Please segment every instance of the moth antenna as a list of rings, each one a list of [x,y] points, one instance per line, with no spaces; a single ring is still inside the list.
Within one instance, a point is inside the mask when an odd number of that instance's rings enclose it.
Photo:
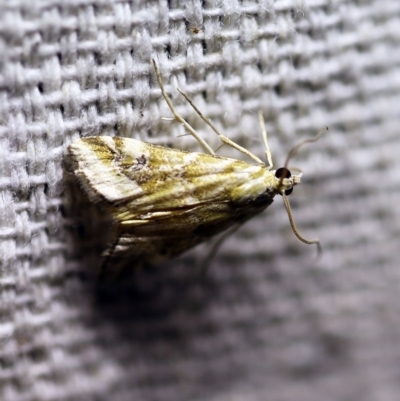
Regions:
[[[319,131],[315,137],[305,138],[305,139],[301,141],[290,150],[286,159],[283,168],[287,169],[288,171],[288,165],[290,161],[296,154],[300,149],[302,147],[306,144],[315,142],[328,130],[328,126],[325,126],[324,128]],[[284,174],[282,174],[278,186],[279,189],[283,183],[283,179],[287,176]]]
[[[283,190],[282,195],[286,209],[289,219],[290,224],[293,231],[297,238],[304,243],[309,245],[316,244],[317,246],[318,252],[318,256],[320,256],[322,252],[322,247],[321,249],[320,241],[317,239],[308,240],[301,235],[298,230],[295,223],[288,198],[284,191]]]

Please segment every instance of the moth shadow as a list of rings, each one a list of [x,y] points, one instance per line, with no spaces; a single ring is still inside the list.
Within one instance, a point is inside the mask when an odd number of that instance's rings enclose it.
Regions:
[[[169,345],[186,343],[188,345],[194,336],[194,327],[198,326],[198,320],[216,297],[221,289],[218,281],[210,275],[203,276],[199,274],[197,258],[185,256],[155,268],[144,268],[134,272],[130,278],[123,280],[111,282],[99,282],[95,289],[95,305],[103,318],[112,321],[114,327],[118,329],[122,337],[132,343],[140,343],[143,351],[147,346],[150,353],[155,341],[167,341]]]

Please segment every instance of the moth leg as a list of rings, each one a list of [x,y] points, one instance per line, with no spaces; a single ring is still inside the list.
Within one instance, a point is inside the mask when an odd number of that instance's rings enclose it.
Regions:
[[[196,112],[205,123],[210,126],[210,127],[219,137],[223,143],[230,146],[244,154],[255,161],[260,165],[264,165],[265,163],[250,151],[231,140],[227,137],[222,134],[218,130],[208,117],[205,116],[197,107],[187,94],[179,88],[176,89],[181,93]]]
[[[98,278],[100,282],[102,282],[115,279],[121,276],[124,269],[125,268],[118,263],[117,248],[121,245],[121,241],[123,238],[124,232],[126,231],[124,225],[120,222],[114,226],[113,230],[114,230],[112,237],[107,248],[103,253],[103,262],[100,267]]]
[[[267,170],[271,170],[273,168],[272,155],[269,146],[267,137],[267,133],[265,123],[262,112],[261,110],[258,111],[258,115],[262,136],[265,147],[265,153],[267,160],[268,164],[266,167]]]
[[[108,278],[116,276],[115,270],[114,272],[111,266],[111,269],[110,267],[110,263],[112,259],[120,240],[120,235],[116,235],[114,240],[111,244],[111,245],[107,251],[102,264],[100,268],[99,277],[98,276],[99,281],[107,281]]]
[[[194,129],[176,110],[170,98],[166,92],[163,84],[161,75],[156,62],[153,58],[152,61],[160,88],[161,92],[175,119],[182,124],[187,131],[197,140],[206,152],[212,155],[215,155],[215,153],[211,147],[200,137]]]
[[[225,240],[230,236],[234,234],[243,224],[244,223],[238,223],[230,228],[220,236],[220,237],[212,246],[206,257],[201,264],[200,271],[201,276],[206,274],[213,259]]]

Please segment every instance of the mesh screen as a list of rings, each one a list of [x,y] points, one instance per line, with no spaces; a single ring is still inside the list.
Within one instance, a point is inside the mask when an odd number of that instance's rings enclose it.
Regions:
[[[0,399],[5,400],[227,400],[399,400],[400,383],[399,271],[396,256],[400,234],[400,144],[398,131],[400,111],[400,3],[396,0],[276,0],[72,1],[51,0],[35,2],[0,2]],[[69,186],[63,158],[68,144],[84,135],[119,135],[189,150],[201,148],[178,124],[160,119],[171,115],[160,94],[149,59],[155,56],[177,109],[215,149],[219,141],[175,90],[180,85],[225,134],[263,158],[263,146],[256,111],[263,110],[274,160],[279,168],[292,145],[328,125],[330,130],[316,143],[304,148],[292,162],[304,171],[303,182],[290,197],[296,223],[305,237],[320,237],[324,251],[321,259],[315,258],[316,250],[299,242],[291,231],[281,198],[225,242],[205,278],[198,275],[198,267],[209,247],[205,245],[159,269],[140,270],[127,282],[98,285],[85,273],[97,264],[108,225],[99,230],[100,213],[81,199],[80,190]],[[220,154],[245,158],[224,146]]]

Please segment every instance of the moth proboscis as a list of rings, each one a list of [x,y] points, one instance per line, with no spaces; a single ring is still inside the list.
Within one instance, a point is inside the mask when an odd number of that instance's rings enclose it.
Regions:
[[[113,240],[108,249],[101,271],[101,278],[121,274],[115,263],[121,255],[126,260],[131,260],[133,265],[157,265],[228,229],[234,230],[269,206],[277,194],[282,195],[292,229],[299,240],[307,244],[315,244],[319,247],[319,239],[306,240],[297,230],[287,197],[301,181],[302,173],[292,175],[288,168],[289,161],[304,144],[316,141],[327,128],[314,137],[303,140],[290,151],[283,167],[273,171],[272,155],[268,145],[267,134],[261,111],[259,117],[267,164],[251,152],[221,134],[211,121],[197,108],[187,94],[178,88],[180,92],[206,124],[217,134],[223,144],[230,146],[252,159],[254,163],[216,155],[214,151],[176,110],[165,90],[157,63],[152,61],[161,92],[175,119],[199,142],[205,153],[191,152],[156,145],[122,137],[96,136],[79,139],[69,146],[68,153],[73,172],[91,201],[100,204],[113,218]],[[218,240],[210,253],[210,257],[215,253],[222,240]]]

